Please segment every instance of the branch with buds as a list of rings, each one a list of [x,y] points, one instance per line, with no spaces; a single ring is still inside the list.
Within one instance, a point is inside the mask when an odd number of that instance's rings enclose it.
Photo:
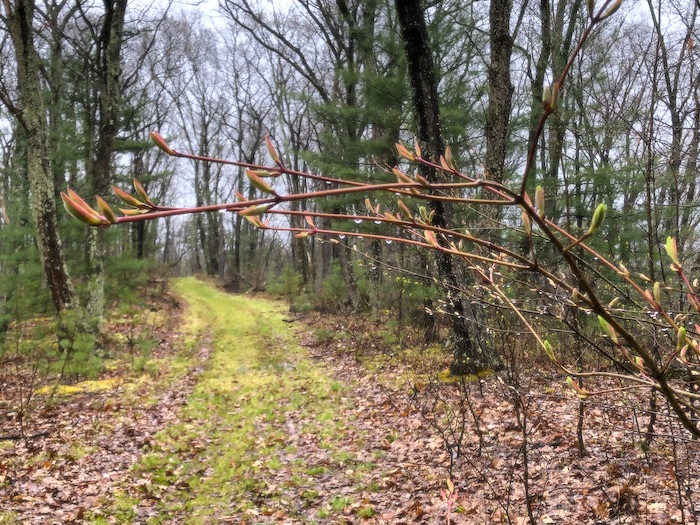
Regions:
[[[395,183],[358,183],[292,171],[285,167],[270,140],[266,141],[269,153],[277,166],[269,167],[201,157],[174,151],[158,133],[152,133],[153,139],[159,147],[173,156],[243,166],[251,185],[265,196],[250,201],[238,194],[238,201],[210,206],[176,208],[159,206],[152,202],[141,184],[134,180],[134,195],[114,187],[114,195],[127,207],[119,209],[123,215],[118,217],[101,197],[95,210],[71,190],[62,196],[67,212],[91,226],[102,226],[166,216],[222,210],[238,213],[257,227],[290,232],[298,238],[346,236],[385,240],[442,252],[463,260],[497,300],[513,312],[532,335],[537,344],[566,377],[566,382],[580,398],[632,389],[655,389],[666,397],[676,415],[691,432],[699,434],[694,419],[699,410],[693,406],[700,397],[681,385],[670,384],[668,374],[672,367],[681,366],[691,370],[700,369],[700,326],[694,324],[691,335],[684,322],[700,309],[697,291],[683,269],[674,239],[669,238],[665,245],[671,268],[684,284],[690,311],[674,315],[663,306],[662,283],[654,283],[651,289],[644,287],[645,276],[633,276],[623,265],[614,263],[587,243],[604,224],[607,209],[604,204],[597,205],[585,233],[576,237],[545,215],[545,196],[541,187],[536,188],[534,203],[527,193],[520,195],[502,184],[461,173],[455,166],[448,149],[436,164],[421,157],[420,148],[409,149],[405,144],[396,144],[397,153],[410,163],[428,165],[450,177],[450,182],[434,183],[394,168]],[[549,285],[569,295],[564,307],[597,316],[601,334],[613,351],[604,355],[621,371],[576,371],[559,358],[553,344],[540,334],[525,312],[502,287],[509,275],[544,277]],[[517,232],[528,241],[529,253],[525,256],[506,244],[483,238],[462,229],[438,227],[433,224],[434,213],[425,205],[430,200],[442,200],[482,206],[497,206],[520,209],[521,227]],[[620,279],[614,286],[625,284],[628,297],[636,293],[636,311],[654,311],[660,321],[676,335],[672,346],[658,358],[634,330],[629,311],[620,311],[599,296],[577,250],[589,255],[604,270]],[[395,206],[388,210],[366,198],[366,214],[347,214],[292,211],[283,206],[287,202],[354,193],[369,195],[376,193],[395,195]],[[341,187],[302,194],[284,195],[274,190],[268,180],[284,173],[316,180],[331,181]],[[316,226],[319,218],[341,221],[350,219],[372,221],[392,226],[404,234],[354,232]],[[559,253],[569,272],[557,271],[540,261],[535,240],[545,241]],[[609,378],[626,384],[621,387],[588,391],[579,386],[578,378]],[[304,216],[306,225],[301,227],[271,226],[264,217],[268,214]],[[454,192],[479,189],[480,198],[458,197]]]
[[[273,165],[267,166],[199,156],[174,150],[157,131],[150,135],[157,146],[170,156],[198,161],[227,164],[243,168],[249,183],[261,196],[251,200],[238,193],[236,202],[196,207],[165,207],[154,204],[139,181],[133,180],[133,195],[113,186],[115,197],[126,206],[119,217],[100,196],[94,209],[72,190],[61,194],[67,213],[91,226],[105,226],[170,216],[223,210],[239,214],[256,227],[284,231],[301,238],[349,236],[391,241],[447,254],[463,262],[485,290],[484,300],[512,312],[579,398],[643,389],[657,391],[667,399],[671,411],[691,434],[700,437],[700,407],[695,406],[700,397],[688,383],[676,378],[700,373],[700,326],[692,320],[700,311],[697,288],[684,270],[674,238],[669,238],[665,246],[671,269],[678,277],[681,289],[662,282],[651,283],[645,275],[633,275],[625,266],[600,253],[592,244],[606,219],[607,207],[602,202],[593,209],[587,229],[578,236],[557,224],[555,218],[546,216],[544,188],[536,187],[533,201],[526,190],[537,145],[548,117],[557,110],[565,80],[574,59],[597,24],[617,11],[621,0],[606,1],[597,11],[593,0],[588,1],[589,22],[569,62],[544,97],[544,111],[529,147],[525,168],[518,189],[458,170],[449,146],[438,160],[424,158],[419,145],[396,144],[396,151],[408,167],[424,166],[443,173],[442,182],[431,182],[405,168],[386,168],[396,182],[368,184],[289,169],[268,136],[264,142]],[[545,289],[552,290],[551,307],[558,312],[548,314],[569,327],[568,316],[594,316],[598,323],[574,334],[596,352],[609,365],[598,370],[579,370],[567,362],[557,344],[543,335],[535,320],[548,310],[528,309],[525,300],[508,291],[508,283],[531,283],[539,295]],[[490,240],[456,225],[447,227],[434,224],[429,201],[441,201],[474,207],[497,207],[515,212],[499,216],[520,217],[520,225],[510,219],[501,226],[517,239]],[[385,208],[366,197],[366,212],[351,214],[291,211],[286,203],[349,195],[373,196],[377,194],[392,196]],[[284,175],[330,184],[330,188],[298,194],[282,194],[275,188],[274,179]],[[374,233],[346,231],[332,225],[349,219],[370,221],[391,227],[395,233]],[[305,225],[295,227],[271,226],[266,215],[304,216]],[[674,311],[665,304],[664,293],[683,293],[687,309]],[[602,388],[589,390],[581,387],[581,378],[598,378]],[[667,333],[651,344],[644,331]],[[556,259],[541,256],[543,244]],[[320,219],[331,227],[319,227]],[[518,247],[527,246],[524,254]]]

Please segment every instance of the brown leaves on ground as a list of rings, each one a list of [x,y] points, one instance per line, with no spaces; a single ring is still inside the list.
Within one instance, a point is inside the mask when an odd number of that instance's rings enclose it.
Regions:
[[[125,384],[105,391],[74,394],[52,400],[45,394],[35,399],[36,408],[27,414],[24,434],[27,438],[21,438],[14,409],[20,402],[10,394],[19,392],[7,386],[16,383],[16,378],[6,373],[0,374],[3,395],[0,399],[0,438],[11,438],[0,441],[0,522],[28,524],[82,523],[87,512],[96,508],[128,474],[128,470],[149,443],[153,435],[178,417],[180,409],[196,380],[198,368],[194,365],[190,372],[170,383],[152,377],[144,374],[128,392]],[[169,304],[168,315],[172,321],[154,332],[160,343],[153,353],[152,359],[170,359],[179,345],[177,332],[172,330],[178,325],[179,313],[177,305]],[[106,371],[105,376],[131,375],[128,368]],[[203,345],[195,364],[206,359],[208,351]]]
[[[445,519],[446,503],[438,496],[445,483],[452,455],[451,478],[460,493],[451,523],[529,523],[527,504],[535,523],[571,524],[638,523],[660,524],[694,522],[700,514],[696,495],[700,487],[700,444],[690,439],[664,409],[656,409],[655,437],[648,449],[643,440],[650,413],[648,396],[637,394],[607,399],[588,400],[584,403],[583,432],[585,454],[581,453],[576,436],[580,401],[562,386],[563,379],[522,370],[516,389],[495,377],[474,381],[447,383],[411,381],[401,387],[406,367],[417,365],[397,359],[381,359],[393,350],[376,343],[378,337],[346,322],[335,321],[322,332],[336,335],[324,345],[311,349],[315,357],[329,363],[339,376],[355,385],[357,426],[373,430],[372,448],[386,448],[382,474],[375,470],[383,488],[375,504],[380,510],[375,523],[435,523]],[[385,363],[369,375],[362,362]],[[347,349],[347,342],[353,342],[355,348]]]
[[[560,378],[546,378],[533,372],[523,375],[516,390],[494,377],[471,383],[403,382],[397,361],[387,358],[389,353],[337,319],[322,326],[333,338],[320,338],[307,331],[301,341],[315,360],[343,384],[345,404],[338,407],[337,420],[343,422],[344,438],[341,449],[329,450],[309,428],[308,417],[290,410],[283,424],[288,453],[280,454],[281,468],[269,469],[261,461],[252,475],[260,501],[234,513],[219,516],[218,523],[308,523],[312,516],[317,523],[418,524],[446,523],[447,503],[441,495],[450,476],[459,494],[451,515],[451,524],[529,523],[528,508],[535,523],[554,524],[658,524],[696,522],[696,496],[698,489],[698,444],[687,439],[665,411],[657,408],[656,436],[647,451],[642,436],[649,418],[648,399],[631,397],[585,402],[583,432],[586,455],[580,453],[576,435],[579,400],[561,388]],[[139,477],[129,469],[141,455],[154,434],[180,417],[180,410],[196,380],[196,369],[168,385],[155,378],[127,394],[123,389],[72,396],[36,409],[26,431],[37,438],[0,441],[0,524],[7,515],[24,524],[85,523],[87,512],[101,508],[116,489],[138,494]],[[175,314],[173,324],[160,330],[158,354],[168,356],[178,344]],[[1,434],[14,434],[11,389],[3,387]],[[308,477],[293,483],[284,465],[304,461]],[[266,447],[266,422],[256,422],[260,447]],[[381,365],[368,372],[361,362],[378,357]],[[187,494],[187,488],[174,484],[163,491]],[[180,518],[160,516],[160,523],[179,523]],[[0,380],[7,386],[14,380],[5,373]],[[154,497],[149,490],[142,490],[144,500]],[[203,347],[197,364],[208,358]]]

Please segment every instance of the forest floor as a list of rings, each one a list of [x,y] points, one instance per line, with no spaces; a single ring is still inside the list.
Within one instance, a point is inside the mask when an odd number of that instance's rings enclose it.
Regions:
[[[137,374],[133,369],[133,349],[125,363],[112,365],[100,380],[73,385],[48,401],[48,392],[35,395],[26,410],[25,439],[18,439],[17,404],[26,393],[13,378],[11,365],[0,370],[0,525],[71,523],[112,524],[317,524],[646,523],[697,523],[693,508],[698,487],[698,444],[685,439],[659,411],[658,436],[649,447],[639,445],[644,415],[620,399],[616,403],[588,402],[585,407],[585,455],[580,452],[575,434],[579,400],[561,387],[561,378],[518,378],[519,396],[496,377],[447,384],[431,381],[429,373],[443,357],[429,353],[399,353],[380,343],[382,327],[353,318],[295,318],[281,303],[255,297],[226,294],[203,282],[190,278],[173,281],[171,299],[161,302],[148,330],[159,343]],[[115,319],[109,328],[128,342],[133,340],[133,325]]]

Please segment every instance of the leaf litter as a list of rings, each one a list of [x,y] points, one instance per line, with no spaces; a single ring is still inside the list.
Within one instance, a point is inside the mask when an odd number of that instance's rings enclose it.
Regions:
[[[648,449],[641,444],[648,415],[638,399],[605,399],[585,402],[584,431],[586,455],[580,453],[575,432],[580,401],[560,388],[560,378],[522,372],[517,412],[512,389],[492,377],[463,385],[405,378],[409,364],[389,358],[392,350],[375,345],[376,335],[327,316],[292,324],[306,356],[329,382],[321,400],[307,399],[319,389],[314,375],[307,375],[295,360],[280,363],[265,388],[238,398],[220,415],[212,403],[205,422],[206,406],[191,401],[202,372],[213,357],[211,338],[201,337],[186,372],[177,377],[158,373],[144,381],[128,376],[112,390],[74,394],[37,407],[25,430],[36,439],[0,441],[0,523],[44,524],[59,523],[323,523],[414,524],[445,523],[448,506],[443,494],[449,477],[458,493],[451,515],[452,524],[528,523],[528,507],[536,523],[639,524],[697,523],[698,443],[687,439],[661,408],[657,413],[656,436]],[[228,460],[232,487],[211,488],[221,483],[215,471],[227,439],[251,415],[250,407],[263,399],[267,408],[253,416],[244,455]],[[185,346],[180,308],[170,307],[171,324],[160,329],[154,359],[175,359]],[[2,435],[17,433],[13,420],[12,377],[2,373]],[[147,462],[158,453],[171,462],[161,477]],[[266,345],[286,346],[286,341],[272,336]],[[200,522],[191,517],[205,506],[208,510]],[[117,502],[128,501],[129,509],[120,515]],[[284,388],[283,381],[292,382],[294,389]]]

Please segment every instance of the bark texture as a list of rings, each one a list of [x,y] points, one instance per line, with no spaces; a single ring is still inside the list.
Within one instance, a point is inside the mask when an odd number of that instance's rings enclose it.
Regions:
[[[489,103],[487,111],[486,136],[486,154],[485,171],[488,178],[501,182],[503,178],[503,174],[507,149],[508,129],[511,111],[513,90],[510,65],[513,42],[510,30],[510,16],[512,8],[512,0],[491,0],[490,9],[490,62],[488,70]]]

